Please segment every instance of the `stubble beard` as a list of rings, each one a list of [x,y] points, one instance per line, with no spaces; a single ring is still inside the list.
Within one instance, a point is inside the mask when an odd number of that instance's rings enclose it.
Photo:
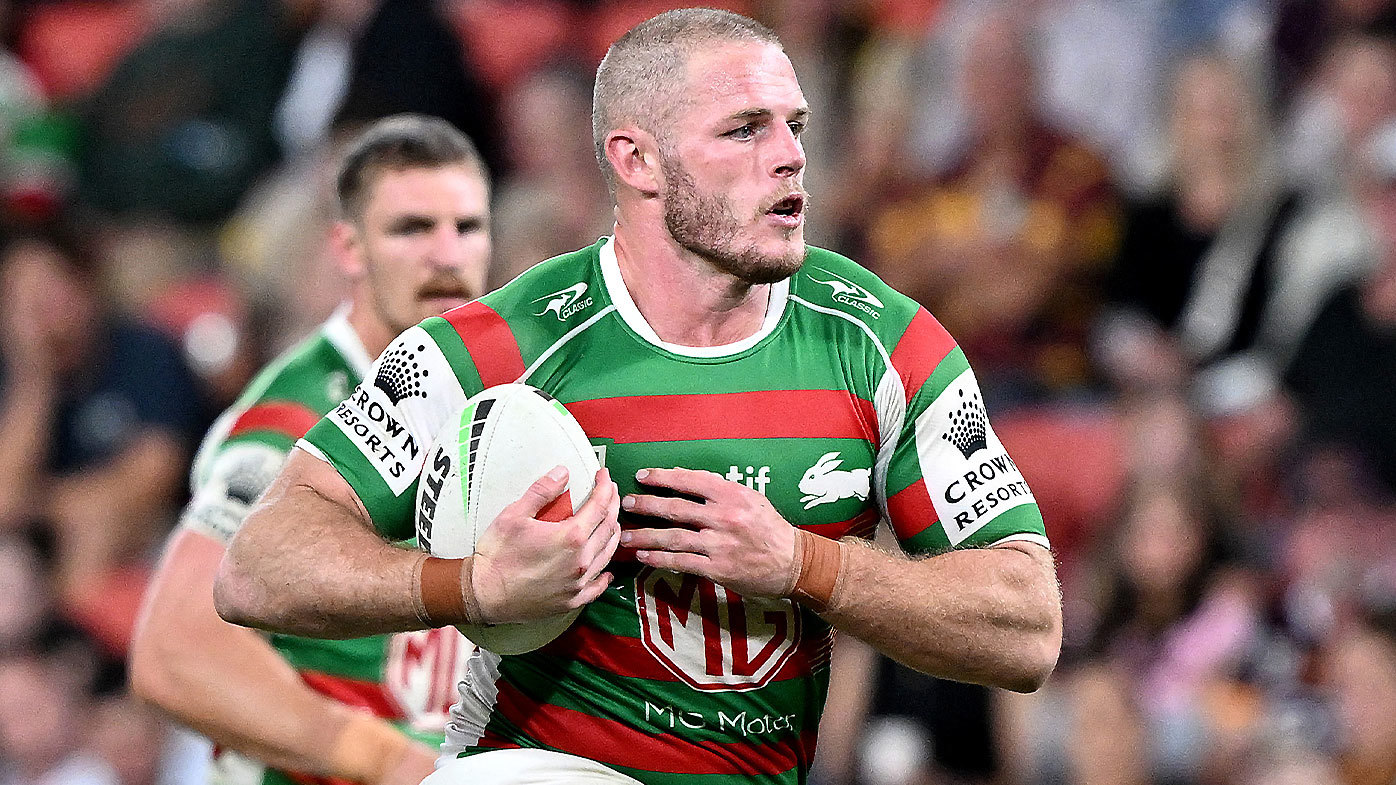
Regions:
[[[751,284],[768,284],[786,279],[798,270],[805,258],[805,244],[801,241],[784,254],[774,255],[762,253],[753,241],[740,246],[738,238],[742,224],[727,202],[718,195],[700,191],[692,177],[678,160],[670,156],[661,156],[661,165],[665,180],[664,195],[664,222],[669,235],[683,248],[707,260],[719,270]]]

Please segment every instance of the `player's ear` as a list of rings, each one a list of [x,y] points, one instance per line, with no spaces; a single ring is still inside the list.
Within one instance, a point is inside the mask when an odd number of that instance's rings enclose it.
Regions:
[[[661,177],[658,145],[653,135],[631,124],[611,131],[606,138],[604,148],[607,159],[615,173],[617,182],[636,190],[646,197],[657,196],[661,189]]]
[[[365,268],[360,231],[352,221],[340,219],[334,222],[330,231],[330,249],[336,265],[341,272],[352,280],[358,280],[364,276]]]

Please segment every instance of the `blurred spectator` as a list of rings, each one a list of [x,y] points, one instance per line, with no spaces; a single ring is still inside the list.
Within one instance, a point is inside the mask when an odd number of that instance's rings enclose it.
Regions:
[[[20,653],[0,656],[0,785],[119,785],[116,771],[88,746],[90,701],[84,691],[85,686],[56,663],[35,654]]]
[[[172,343],[158,332],[116,316],[105,306],[91,261],[81,249],[55,235],[19,237],[0,250],[0,278],[7,296],[0,322],[4,338],[0,367],[0,446],[0,526],[12,529],[35,521],[51,527],[57,542],[59,582],[68,600],[158,539],[182,480],[189,451],[203,425],[201,393]]]
[[[962,74],[969,118],[968,140],[958,162],[945,177],[909,180],[888,186],[889,197],[868,218],[867,242],[874,267],[892,285],[919,300],[944,323],[974,361],[987,395],[1003,394],[1006,387],[1028,396],[1072,390],[1089,381],[1084,342],[1095,297],[1091,281],[1116,247],[1115,203],[1106,167],[1088,148],[1047,127],[1033,109],[1034,79],[1019,19],[1005,12],[985,19],[974,38]]]
[[[1285,164],[1301,182],[1344,187],[1365,176],[1368,164],[1364,157],[1382,132],[1396,120],[1396,37],[1348,33],[1335,38],[1325,49],[1315,78],[1307,91],[1299,97],[1290,118],[1286,141]]]
[[[83,159],[82,188],[84,199],[107,213],[166,218],[203,225],[221,219],[233,209],[245,188],[280,156],[272,131],[272,116],[290,69],[296,32],[282,4],[276,0],[186,0],[158,19],[159,28],[123,60],[85,108],[86,142]]]
[[[1340,749],[1342,780],[1345,785],[1388,785],[1396,779],[1396,713],[1390,709],[1396,702],[1396,613],[1388,608],[1363,619],[1362,623],[1340,635],[1329,649],[1325,662],[1328,688],[1332,691]]]
[[[590,79],[570,69],[552,68],[540,70],[517,84],[505,99],[504,124],[511,173],[502,179],[495,198],[494,220],[499,239],[495,255],[498,261],[491,272],[492,285],[501,285],[537,262],[589,243],[611,232],[614,220],[604,182],[596,166],[591,134]]]
[[[1366,277],[1335,292],[1323,306],[1296,353],[1286,375],[1287,386],[1301,406],[1305,442],[1314,447],[1346,455],[1350,479],[1367,477],[1377,481],[1388,498],[1396,498],[1396,233],[1396,179],[1373,191],[1369,200],[1369,213],[1381,242],[1381,265]]]
[[[1237,412],[1265,398],[1275,389],[1277,375],[1327,291],[1369,263],[1366,238],[1357,215],[1344,195],[1303,194],[1281,188],[1268,161],[1264,110],[1235,65],[1214,56],[1198,56],[1182,64],[1173,83],[1170,126],[1173,151],[1167,190],[1156,198],[1130,205],[1121,251],[1111,277],[1112,314],[1102,322],[1097,352],[1114,385],[1123,390],[1188,387],[1195,369],[1203,371],[1197,382],[1198,403],[1210,414]]]

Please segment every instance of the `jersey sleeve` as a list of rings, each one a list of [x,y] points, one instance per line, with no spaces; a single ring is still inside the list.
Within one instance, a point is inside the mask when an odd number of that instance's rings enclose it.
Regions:
[[[314,410],[293,401],[261,400],[244,409],[232,410],[221,417],[210,432],[194,462],[191,497],[180,518],[180,527],[197,531],[226,545],[237,531],[253,505],[279,472],[292,445],[319,419]]]
[[[951,548],[978,547],[1019,540],[1048,546],[1042,515],[1022,474],[997,437],[988,420],[979,386],[962,350],[927,311],[919,309],[890,357],[897,378],[894,391],[905,408],[892,436],[884,439],[879,481],[885,513],[904,550],[915,553],[937,552]]]
[[[351,486],[367,510],[378,532],[389,539],[406,539],[413,534],[413,507],[418,476],[438,431],[467,398],[467,390],[446,355],[461,353],[461,346],[441,345],[455,334],[429,330],[419,325],[404,332],[381,354],[357,388],[308,432],[296,446],[331,464]],[[475,380],[468,393],[478,392],[479,383]]]

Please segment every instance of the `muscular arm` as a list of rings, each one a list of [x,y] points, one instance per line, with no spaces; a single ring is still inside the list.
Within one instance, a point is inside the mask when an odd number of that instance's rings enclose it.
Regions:
[[[352,637],[425,628],[415,609],[421,553],[392,547],[377,536],[355,492],[333,467],[297,449],[234,538],[215,578],[214,601],[220,617],[238,624],[311,637]],[[488,622],[524,621],[555,615],[591,602],[610,584],[611,573],[603,572],[617,546],[620,532],[617,520],[619,496],[604,468],[596,477],[596,489],[573,516],[558,522],[540,521],[532,517],[566,488],[566,471],[538,479],[517,502],[506,507],[476,542],[476,555],[460,561],[462,581],[457,590],[471,592]],[[434,619],[444,625],[467,619]]]
[[[713,474],[682,469],[654,469],[641,472],[640,481],[700,498],[702,502],[648,495],[627,496],[626,509],[686,524],[682,527],[632,530],[623,534],[621,542],[637,549],[637,559],[648,565],[698,574],[748,595],[792,596],[793,577],[798,574],[796,536],[810,537],[822,549],[837,549],[824,565],[841,564],[828,607],[820,611],[828,621],[912,668],[937,676],[1027,692],[1039,687],[1055,665],[1061,639],[1061,609],[1051,554],[1039,546],[1015,542],[992,548],[957,550],[917,560],[877,550],[853,540],[839,543],[793,529],[761,494]]]
[[[233,539],[217,573],[212,594],[218,614],[232,623],[309,637],[342,638],[425,628],[413,607],[414,570],[422,554],[394,547],[378,537],[356,494],[333,467],[300,450],[293,450],[283,471],[271,485]]]
[[[359,724],[374,723],[379,739],[393,740],[398,730],[311,690],[259,633],[223,622],[214,611],[212,596],[214,576],[225,549],[218,541],[197,532],[182,529],[175,535],[147,595],[132,643],[129,678],[134,692],[220,744],[243,752],[276,768],[326,776],[347,775],[336,755],[336,744],[356,714]],[[397,767],[404,781],[415,782],[431,771],[434,753],[428,746],[403,738],[406,751]]]
[[[854,635],[911,668],[940,677],[1027,692],[1037,689],[1055,666],[1061,642],[1062,620],[1053,559],[1045,547],[1013,542],[998,547],[958,550],[914,560],[849,540],[840,545],[846,553],[836,594],[822,615],[835,626]]]

